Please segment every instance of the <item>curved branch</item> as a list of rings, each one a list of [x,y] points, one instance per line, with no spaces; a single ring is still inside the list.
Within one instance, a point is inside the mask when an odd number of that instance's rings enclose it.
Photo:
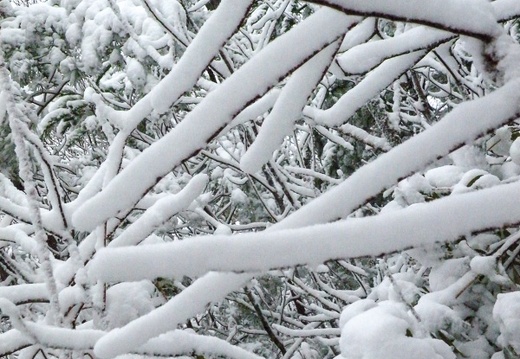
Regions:
[[[390,1],[382,0],[359,1],[355,0],[309,0],[311,2],[331,7],[346,14],[351,15],[386,18],[391,20],[417,23],[447,31],[476,38],[486,43],[490,42],[503,31],[493,14],[491,6],[487,1],[447,0],[424,0],[420,1],[396,0]]]

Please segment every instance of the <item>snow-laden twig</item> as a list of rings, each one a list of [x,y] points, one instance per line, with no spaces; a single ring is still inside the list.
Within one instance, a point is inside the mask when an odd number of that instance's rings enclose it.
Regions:
[[[477,1],[467,0],[422,0],[411,3],[405,0],[375,0],[368,2],[361,2],[354,0],[311,0],[313,2],[332,7],[348,14],[373,17],[381,17],[399,21],[411,22],[426,25],[443,30],[470,36],[488,42],[501,33],[501,29],[495,17],[491,6],[489,2],[482,0]],[[459,14],[464,14],[463,18]]]
[[[269,115],[265,118],[258,135],[254,142],[242,157],[240,163],[241,169],[250,174],[258,172],[264,164],[268,162],[271,157],[273,152],[278,148],[283,141],[284,137],[292,133],[295,121],[300,118],[302,109],[303,109],[311,92],[322,78],[324,73],[329,66],[340,44],[340,40],[337,40],[305,63],[293,73],[286,84],[283,88],[274,106]]]

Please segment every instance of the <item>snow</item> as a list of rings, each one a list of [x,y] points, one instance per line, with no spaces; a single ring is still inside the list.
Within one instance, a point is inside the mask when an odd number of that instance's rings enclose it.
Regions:
[[[454,283],[466,273],[469,269],[469,262],[467,258],[456,258],[452,259],[448,259],[437,265],[432,268],[429,277],[429,281],[430,287],[432,292],[436,292],[444,289],[448,287]]]
[[[320,0],[318,2],[355,15],[384,17],[392,19],[419,23],[479,38],[488,39],[492,38],[501,32],[490,3],[484,0],[426,0],[416,1],[412,3],[406,0],[375,0],[368,2],[359,2],[355,0]]]
[[[36,255],[36,248],[37,244],[35,240],[31,237],[21,228],[19,229],[14,226],[11,226],[7,228],[0,228],[0,241],[15,243],[21,247],[25,251],[30,254]]]
[[[485,257],[481,256],[477,256],[472,258],[470,263],[470,267],[472,271],[478,274],[487,276],[488,277],[493,277],[497,271],[497,259],[493,256],[489,256]]]
[[[200,75],[218,52],[222,45],[233,33],[238,25],[237,21],[242,20],[252,1],[222,1],[213,15],[206,21],[201,29],[180,60],[172,70],[150,93],[148,97],[152,108],[158,113],[162,113],[169,109],[173,102],[181,96],[183,92],[192,87]],[[137,117],[133,121],[132,128],[136,125],[136,120],[140,121],[142,119]],[[165,96],[166,92],[169,96]]]
[[[124,112],[117,112],[112,110],[110,116],[120,119],[115,122],[125,122],[125,132],[128,133],[132,130],[148,115],[153,111],[160,113],[167,111],[170,107],[183,93],[191,88],[197,81],[200,75],[215,56],[223,43],[234,31],[250,5],[250,1],[223,1],[217,10],[204,24],[195,38],[179,61],[172,69],[170,73],[166,76],[145,96],[128,111]]]
[[[13,303],[18,304],[34,302],[49,302],[49,295],[47,291],[46,287],[44,283],[36,283],[34,284],[21,284],[10,286],[0,286],[0,298],[4,298],[8,300]]]
[[[236,188],[232,190],[230,197],[232,203],[237,204],[245,204],[248,202],[248,198],[246,194],[239,188]]]
[[[511,145],[510,150],[510,155],[512,162],[519,166],[520,166],[520,137],[518,138],[516,138]]]
[[[520,110],[520,50],[497,22],[520,14],[518,0],[375,0],[368,2],[349,0],[317,0],[310,3],[331,4],[334,9],[323,7],[265,47],[279,16],[295,2],[278,0],[276,13],[266,3],[258,2],[268,15],[245,19],[253,2],[223,0],[211,17],[203,8],[205,0],[197,3],[201,13],[191,14],[189,31],[185,10],[178,1],[149,0],[159,21],[151,19],[138,0],[76,0],[55,7],[44,3],[15,11],[28,12],[53,36],[53,50],[42,58],[57,67],[54,80],[63,81],[65,93],[74,88],[74,72],[94,72],[107,65],[114,73],[95,83],[86,78],[84,100],[97,112],[83,123],[89,131],[103,130],[109,149],[105,162],[91,175],[88,167],[75,167],[49,155],[35,134],[15,131],[24,179],[34,178],[33,166],[44,174],[36,176],[41,194],[19,192],[9,180],[0,175],[0,246],[21,273],[20,278],[7,277],[0,289],[0,305],[13,329],[0,333],[0,357],[34,344],[38,345],[14,355],[33,358],[36,348],[52,348],[54,356],[61,350],[93,351],[96,357],[109,358],[122,354],[161,356],[196,356],[258,359],[257,355],[221,339],[178,330],[190,318],[208,309],[208,303],[221,300],[257,275],[297,265],[307,265],[318,290],[296,275],[287,288],[315,297],[319,304],[308,304],[309,314],[293,321],[289,313],[269,313],[281,322],[271,326],[281,334],[295,337],[284,357],[307,358],[320,356],[311,345],[312,341],[335,346],[340,329],[317,325],[338,320],[341,302],[349,303],[340,316],[342,356],[346,358],[454,358],[453,348],[429,336],[429,332],[466,330],[467,323],[485,319],[486,336],[453,344],[467,357],[491,356],[497,347],[486,342],[500,334],[498,342],[505,351],[492,357],[507,357],[508,346],[520,351],[519,292],[499,295],[493,311],[496,326],[490,318],[495,292],[485,292],[489,288],[513,288],[498,260],[518,238],[503,240],[487,230],[519,223],[520,142],[512,140]],[[423,59],[428,50],[460,34],[478,39],[476,49],[498,59],[498,78],[490,95],[461,104],[439,121],[395,148],[386,140],[345,122],[393,82],[398,92],[402,74],[411,68],[434,63],[432,57]],[[318,172],[320,168],[281,167],[298,161],[289,155],[271,163],[282,179],[274,184],[262,174],[245,175],[237,167],[238,159],[247,146],[242,139],[212,141],[236,125],[255,126],[265,118],[257,138],[241,159],[241,169],[254,174],[267,163],[304,113],[307,128],[348,149],[354,149],[337,131],[366,143],[366,152],[377,149],[385,152],[346,178],[334,179]],[[204,207],[219,199],[204,172],[211,173],[215,184],[222,179],[227,203],[241,211],[254,202],[248,195],[252,178],[275,193],[280,182],[296,199],[267,231],[268,223],[222,222],[228,208],[213,213]],[[321,279],[335,273],[330,259],[388,255],[407,248],[417,263],[397,263],[369,293],[362,284],[374,275],[345,262],[344,268],[362,276],[358,290],[339,290]],[[178,100],[189,107],[188,115],[174,125],[173,129],[143,152],[127,139],[143,119],[164,114]],[[13,107],[35,112],[22,98],[15,104],[12,95],[27,95],[25,86],[11,88],[6,69],[27,71],[30,63],[21,55],[12,55],[11,64],[1,67],[0,115],[12,117]],[[154,232],[177,214],[179,223],[186,218],[209,223],[200,233],[215,232],[212,236],[190,236],[165,244]],[[366,77],[328,110],[323,111],[314,90],[324,95],[329,81],[352,79],[344,72],[367,73]],[[35,38],[35,24],[18,24],[10,14],[3,20],[0,38],[8,51],[12,45],[23,47]],[[380,213],[368,218],[346,218],[362,205],[390,187],[396,199]],[[396,36],[367,42],[378,37],[375,17],[414,22],[421,25],[397,24]],[[55,260],[45,249],[45,232],[70,242],[68,253]],[[159,276],[172,278],[182,291],[166,301],[151,281]],[[51,99],[34,127],[41,130],[59,115],[71,115]],[[487,139],[475,140],[505,123],[492,161],[484,155]],[[454,76],[477,97],[487,90],[473,69],[467,79],[459,72]],[[483,305],[471,319],[471,305],[454,308],[468,296],[481,294]],[[99,54],[111,47],[115,36],[130,37],[122,49],[114,50],[106,63]],[[253,29],[251,43],[240,55],[240,35],[230,39],[240,25],[241,31]],[[114,84],[118,91],[136,91],[138,103],[112,95],[104,86]],[[317,177],[335,188],[322,195],[307,184]],[[216,84],[200,78],[208,66],[225,75]],[[198,151],[226,169],[189,161]],[[36,167],[22,151],[30,142],[43,169]],[[453,260],[438,255],[445,242],[454,242]],[[157,64],[157,73],[168,73],[161,82],[149,73],[149,60]],[[236,68],[232,74],[220,60],[228,51]],[[443,198],[426,203],[435,188],[442,188]],[[69,50],[83,52],[81,64],[67,56]],[[431,293],[425,294],[418,278],[429,279]],[[405,104],[394,105],[390,117],[397,119]],[[187,275],[196,279],[186,289],[179,281]],[[300,205],[309,199],[319,197],[284,219],[285,215]],[[176,182],[182,164],[192,172]],[[80,176],[70,189],[69,177],[77,170]],[[498,245],[502,246],[491,257],[481,254]],[[312,177],[293,180],[286,171]],[[446,43],[438,60],[450,55]],[[196,36],[190,32],[208,17]],[[419,274],[405,268],[422,265]],[[201,93],[187,95],[194,86]],[[333,73],[318,84],[327,70]],[[344,54],[334,59],[337,49]],[[63,35],[72,47],[65,47]],[[457,89],[453,97],[463,97]]]
[[[102,331],[91,329],[81,329],[77,330],[73,329],[63,328],[41,324],[26,322],[27,329],[33,334],[37,342],[48,347],[63,348],[78,350],[88,350],[95,346],[93,345],[106,333]]]
[[[405,303],[415,303],[421,294],[421,289],[414,283],[414,279],[412,273],[397,273],[392,275],[392,277],[386,276],[381,283],[380,282],[366,298],[380,301],[385,300],[402,301]]]
[[[508,34],[503,34],[493,42],[493,51],[495,52],[495,56],[500,59],[497,65],[497,70],[500,74],[500,80],[506,82],[520,77],[520,71],[518,68],[518,63],[520,60],[520,45],[512,39]]]
[[[0,209],[5,213],[9,213],[11,216],[22,219],[27,223],[31,223],[30,222],[29,216],[25,207],[17,204],[7,198],[1,196],[0,201]]]
[[[237,126],[251,120],[254,120],[262,115],[273,107],[277,99],[280,94],[280,90],[278,88],[274,88],[250,105],[240,112],[222,132],[223,133],[228,132],[230,128]]]
[[[457,184],[461,179],[464,173],[464,171],[457,166],[451,165],[444,165],[446,166],[437,167],[427,171],[425,174],[425,178],[427,179],[431,186],[436,187],[445,187],[450,188]]]
[[[214,337],[199,335],[186,330],[177,330],[164,334],[151,340],[136,351],[141,354],[167,356],[196,353],[200,355],[215,356],[220,356],[235,359],[260,359],[261,357],[237,346],[231,344],[221,339]]]
[[[142,241],[147,237],[159,226],[176,214],[188,208],[193,201],[201,194],[208,182],[208,176],[204,174],[199,174],[192,178],[190,182],[178,194],[166,196],[160,199],[148,209],[120,235],[110,242],[109,247],[136,245]]]
[[[207,303],[214,301],[222,300],[226,294],[234,290],[238,286],[242,285],[250,278],[248,274],[237,275],[233,274],[223,274],[209,273],[204,278],[204,286],[192,285],[182,291],[183,295],[177,295],[164,305],[145,315],[129,323],[125,326],[111,331],[97,341],[94,350],[95,355],[102,358],[111,358],[119,354],[130,352],[145,343],[150,339],[167,332],[176,329],[177,325],[181,323],[196,313],[203,311]]]
[[[500,183],[499,178],[494,175],[488,173],[487,171],[479,169],[472,169],[464,174],[457,185],[453,189],[453,193],[461,193],[476,189],[486,188],[491,187]]]
[[[344,38],[341,44],[339,51],[342,52],[346,51],[359,44],[363,43],[372,37],[374,33],[376,24],[376,20],[373,18],[366,18],[346,33]]]
[[[395,201],[403,207],[411,204],[425,202],[424,195],[432,192],[432,188],[427,180],[423,176],[416,174],[400,182],[394,190],[393,195]]]
[[[491,357],[494,358],[493,354],[495,353],[496,348],[492,347],[484,336],[480,336],[478,339],[460,343],[457,343],[457,347],[464,356],[468,358],[477,359],[487,359]]]
[[[339,129],[346,134],[350,136],[360,140],[373,147],[386,151],[390,150],[392,146],[390,144],[385,138],[381,138],[370,134],[366,131],[358,127],[352,125],[348,123],[344,123]]]
[[[369,299],[360,300],[351,304],[347,306],[342,310],[339,323],[339,328],[342,329],[345,327],[346,323],[356,316],[368,310],[377,306],[376,301]]]
[[[150,281],[142,281],[140,282],[120,283],[109,288],[106,293],[107,297],[106,319],[110,325],[110,329],[120,327],[148,313],[154,309],[152,298],[155,287]]]
[[[340,333],[340,329],[336,328],[331,328],[309,329],[292,329],[275,324],[273,324],[273,328],[278,332],[286,334],[297,337],[306,337],[329,336],[338,336]]]
[[[105,333],[98,330],[77,330],[62,328],[29,322],[20,320],[17,308],[11,303],[2,297],[0,304],[2,310],[2,314],[9,316],[11,323],[15,329],[9,331],[5,333],[0,334],[0,352],[2,355],[10,353],[31,344],[36,343],[49,347],[79,350],[91,349],[96,341]]]
[[[237,3],[230,1],[223,1],[218,10],[204,25],[199,31],[199,35],[190,45],[181,59],[167,76],[127,112],[117,112],[100,101],[96,101],[96,112],[101,115],[108,116],[113,124],[122,125],[124,130],[118,133],[111,146],[108,153],[108,159],[105,163],[105,183],[112,179],[115,174],[119,169],[119,164],[124,145],[127,137],[134,128],[148,115],[153,111],[160,113],[164,112],[186,91],[194,85],[201,74],[219,50],[222,44],[233,32],[247,10],[250,2],[244,1]],[[141,175],[135,179],[135,185],[146,186],[142,189],[148,189],[165,173],[159,174],[153,171],[141,171]],[[180,131],[180,135],[183,140],[192,137],[193,128],[187,132]],[[115,195],[109,202],[116,203],[121,201],[125,196]],[[153,159],[166,157],[166,153],[150,153]],[[139,191],[134,191],[134,187],[127,184],[125,187],[139,197]],[[127,195],[127,205],[132,200],[134,205],[137,200]],[[193,147],[179,152],[186,155],[186,150],[193,152]],[[87,221],[83,219],[79,221],[80,225]],[[148,177],[148,181],[139,177]],[[155,162],[148,159],[147,163]],[[106,208],[101,214],[110,208]],[[170,135],[176,131],[171,131]]]
[[[210,356],[220,356],[235,359],[260,359],[263,358],[251,352],[229,343],[224,340],[214,337],[199,335],[187,330],[176,330],[160,335],[159,337],[152,339],[137,350],[138,353],[151,355],[168,356],[175,356],[185,354],[190,354],[195,353],[199,355]]]
[[[512,143],[511,139],[512,135],[511,129],[508,125],[500,128],[495,131],[495,136],[488,140],[486,144],[489,150],[499,155],[503,156],[509,154],[509,149]]]
[[[109,183],[106,188],[77,209],[72,218],[73,224],[80,230],[91,230],[97,225],[119,214],[123,209],[130,208],[150,188],[163,176],[183,160],[206,146],[207,142],[252,100],[268,91],[282,77],[289,73],[311,54],[335,41],[349,27],[356,23],[359,19],[346,16],[332,9],[324,9],[309,17],[291,31],[278,38],[267,46],[264,50],[245,64],[229,78],[216,90],[210,93],[180,124],[136,158]],[[297,40],[301,38],[309,39],[304,46]],[[173,155],[170,149],[176,146],[176,151]],[[154,89],[161,89],[160,84]],[[208,113],[213,114],[208,119]]]
[[[520,12],[520,3],[515,0],[497,0],[492,3],[493,7],[498,19],[502,21],[508,20],[514,17],[519,16]]]
[[[313,108],[308,108],[303,112],[314,119],[317,123],[329,126],[338,126],[344,124],[356,111],[381,92],[385,88],[421,59],[425,55],[426,51],[417,51],[386,60],[379,66],[368,74],[362,81],[344,95],[328,110],[320,110]]]
[[[90,265],[89,272],[94,278],[109,282],[125,280],[151,279],[161,276],[180,278],[184,275],[199,276],[211,271],[235,271],[264,272],[271,269],[303,264],[314,265],[331,259],[373,256],[436,242],[453,241],[470,232],[490,228],[499,227],[504,223],[514,223],[520,216],[520,210],[516,205],[514,193],[520,189],[520,184],[514,183],[475,192],[442,198],[436,201],[411,206],[400,211],[391,212],[372,217],[346,220],[329,224],[311,226],[298,229],[267,232],[239,234],[234,236],[193,237],[188,240],[162,244],[147,247],[110,248],[99,250]],[[464,216],[454,216],[453,213],[464,213]],[[155,266],[148,266],[152,260]]]
[[[446,305],[432,301],[422,301],[413,307],[421,321],[420,325],[427,331],[431,333],[435,333],[441,330],[449,330],[456,332],[462,329],[464,323],[459,314],[453,309]]]
[[[466,102],[458,106],[437,123],[428,129],[382,155],[372,162],[362,167],[339,185],[325,193],[315,200],[300,209],[282,221],[279,226],[286,228],[325,222],[339,218],[345,217],[366,200],[376,195],[385,189],[396,183],[398,179],[403,178],[414,172],[422,169],[437,159],[446,155],[452,150],[486,132],[507,122],[511,119],[518,117],[519,111],[515,104],[520,101],[520,80],[511,82],[487,96],[473,101]],[[487,111],[491,107],[495,111]]]
[[[75,304],[83,302],[87,300],[87,296],[85,290],[79,285],[72,286],[66,287],[61,290],[58,295],[58,300],[61,308],[68,308],[66,309],[72,308]]]
[[[371,70],[389,58],[419,50],[431,48],[440,43],[450,40],[454,35],[444,31],[432,29],[422,26],[418,26],[394,37],[378,41],[366,42],[354,47],[345,53],[338,57],[337,61],[340,66],[345,72],[355,74],[361,74]]]
[[[256,173],[271,157],[273,152],[282,144],[284,137],[291,134],[296,120],[300,118],[302,110],[307,102],[308,97],[321,79],[333,58],[338,48],[339,43],[337,42],[330,45],[313,57],[293,73],[287,83],[283,88],[274,106],[269,115],[265,118],[261,128],[257,137],[245,154],[241,158],[240,165],[242,170],[248,173]]]
[[[293,214],[277,225],[271,227],[269,232],[279,229],[324,222],[346,215],[369,198],[396,181],[396,179],[425,166],[431,161],[492,128],[496,127],[517,116],[516,102],[520,92],[518,82],[514,81],[484,98],[460,105],[436,125],[383,155],[378,159],[362,168],[344,182]],[[251,278],[250,274],[226,274],[210,273],[196,281],[188,288],[162,307],[118,330],[112,332],[100,340],[96,347],[96,354],[102,357],[110,357],[130,350],[148,339],[173,328],[179,323],[198,312],[206,303],[221,298]],[[517,207],[513,204],[507,205],[503,203],[494,210],[490,204],[497,200],[494,192],[500,189],[495,188],[458,196],[455,202],[462,206],[456,212],[475,211],[463,218],[470,222],[464,225],[445,210],[441,211],[446,221],[424,227],[425,234],[417,237],[418,226],[410,230],[413,235],[413,241],[405,245],[419,245],[417,238],[422,238],[427,243],[443,237],[442,233],[435,233],[430,228],[443,229],[451,222],[460,234],[450,233],[449,237],[453,238],[485,225],[489,228],[494,225],[479,220],[483,214],[478,208],[490,209],[489,215],[497,220],[496,225],[501,225],[506,218],[498,218],[498,212]],[[110,257],[110,249],[94,260],[91,275],[103,276],[113,271],[116,264],[104,262],[106,258],[120,260],[119,254]],[[302,264],[305,254],[298,250],[292,258],[280,258],[281,265]],[[184,246],[199,248],[199,243],[204,243],[204,250],[198,256],[205,256],[212,243],[208,241],[189,239]],[[143,278],[141,271],[147,270],[146,275],[155,276],[148,263],[127,276]],[[461,198],[477,198],[486,193],[494,193],[489,196],[483,195],[481,205],[465,203]],[[188,264],[175,270],[176,274],[185,273],[189,270],[195,273],[204,272],[199,268],[190,268]],[[377,254],[387,250],[396,250],[395,243],[385,241],[393,248],[377,247]],[[316,239],[311,237],[309,229],[304,229],[303,237],[316,245]],[[337,259],[346,248],[343,244],[339,250],[329,250]],[[322,258],[312,255],[311,264],[331,258],[329,254]],[[296,248],[302,248],[299,241],[302,235],[297,232],[297,245],[292,245],[290,253]],[[364,247],[365,252],[354,253],[348,250],[347,255],[366,255],[370,246]],[[169,258],[168,267],[162,268],[169,273],[173,272],[171,264],[178,265]],[[338,227],[338,237],[344,238],[344,233],[354,233]],[[507,210],[511,222],[519,216]],[[167,325],[160,319],[167,315],[172,319]],[[258,267],[267,268],[277,264],[260,263]],[[226,270],[226,263],[218,263],[218,269]],[[256,250],[253,263],[258,261],[258,253],[266,253]],[[238,270],[237,265],[228,265],[229,270]],[[315,236],[322,238],[324,232],[320,229]],[[328,246],[320,243],[318,253]],[[258,239],[259,246],[268,247],[263,241]],[[512,200],[508,193],[502,201]],[[487,109],[491,107],[497,109],[491,114]],[[247,270],[252,270],[252,265],[246,262]],[[330,227],[325,231],[333,238]],[[220,246],[213,254],[223,252]],[[406,221],[411,228],[416,222]],[[276,257],[284,252],[276,249]],[[245,264],[245,259],[234,256],[241,259],[239,264]],[[376,231],[378,226],[366,226]],[[452,297],[453,290],[446,294],[440,293]],[[186,258],[178,258],[182,262],[187,262]],[[385,225],[380,230],[393,227]],[[126,263],[124,269],[132,269]],[[510,187],[501,186],[500,191]],[[92,211],[98,210],[96,206],[92,206]],[[191,296],[194,291],[200,295]],[[179,304],[187,302],[186,306]],[[409,153],[415,154],[410,158]],[[206,264],[209,269],[213,266]]]
[[[493,309],[493,318],[497,321],[500,328],[500,333],[499,342],[505,347],[509,345],[518,353],[520,352],[520,291],[503,294],[498,294],[497,300]]]
[[[407,313],[406,308],[403,304],[389,301],[385,301],[372,306],[373,302],[360,313],[356,313],[345,322],[341,335],[340,344],[342,357],[346,359],[366,359],[377,358],[400,359],[432,358],[439,359],[452,359],[456,358],[447,344],[440,340],[428,338],[416,338],[406,333],[415,332],[416,325],[412,316]]]
[[[143,66],[140,62],[135,59],[127,59],[127,65],[126,72],[129,79],[133,86],[138,89],[144,87],[146,80],[146,74],[145,70]]]
[[[24,34],[25,36],[25,31],[21,29],[18,29],[9,28],[5,29],[2,29],[2,31],[0,34],[0,39],[3,44],[11,44],[15,46],[19,43],[24,41],[25,39]]]
[[[15,329],[12,329],[0,334],[0,355],[8,355],[13,353],[25,347],[32,344],[33,342],[29,336],[24,334],[19,331]]]

